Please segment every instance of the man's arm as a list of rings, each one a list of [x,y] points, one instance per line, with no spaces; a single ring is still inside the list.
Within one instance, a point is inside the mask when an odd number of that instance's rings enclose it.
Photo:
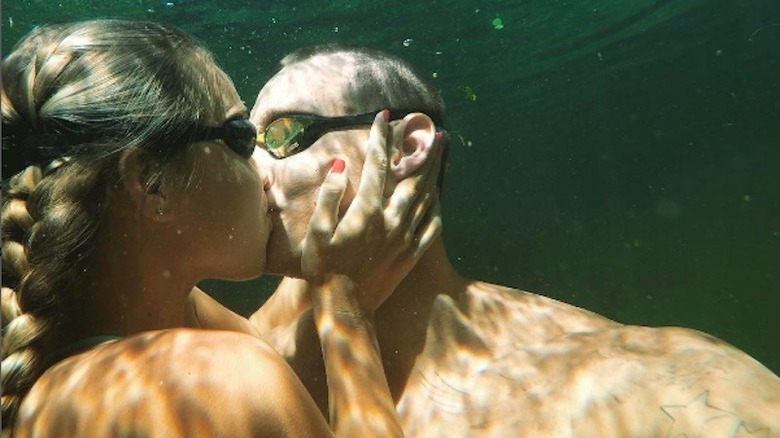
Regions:
[[[193,289],[188,297],[185,307],[185,326],[194,328],[235,331],[252,335],[256,337],[262,337],[278,328],[288,326],[295,321],[298,317],[311,308],[310,299],[306,281],[292,278],[285,278],[271,297],[248,319],[232,311],[214,299],[197,287]]]
[[[275,292],[269,298],[249,319],[252,325],[262,334],[268,333],[275,328],[288,325],[298,318],[301,314],[311,308],[311,304],[310,295],[307,289],[307,282],[301,279],[286,277],[283,278]]]
[[[247,334],[260,338],[261,334],[256,327],[251,324],[247,319],[239,315],[227,308],[200,289],[195,286],[188,297],[184,311],[184,319],[186,327],[214,330],[224,330],[238,332]]]

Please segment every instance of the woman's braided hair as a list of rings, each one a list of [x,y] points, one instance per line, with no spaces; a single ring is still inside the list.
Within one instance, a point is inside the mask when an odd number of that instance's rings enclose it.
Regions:
[[[10,435],[21,401],[48,366],[47,353],[57,349],[85,294],[76,284],[77,277],[88,269],[96,234],[104,217],[109,190],[118,180],[118,162],[124,151],[142,147],[152,168],[147,184],[184,183],[187,178],[181,162],[193,124],[226,111],[224,93],[235,93],[229,80],[215,64],[209,52],[187,34],[152,23],[111,20],[100,20],[60,25],[48,25],[33,30],[2,63],[3,182],[2,235],[2,436]]]

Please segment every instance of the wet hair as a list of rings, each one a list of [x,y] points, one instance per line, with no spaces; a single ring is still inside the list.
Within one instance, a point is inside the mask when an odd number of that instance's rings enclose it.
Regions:
[[[438,129],[443,130],[445,105],[437,89],[420,74],[411,63],[403,59],[382,51],[364,47],[336,43],[302,48],[284,57],[280,63],[283,68],[302,63],[310,62],[318,57],[334,58],[338,60],[337,65],[349,65],[349,77],[345,77],[345,89],[342,102],[348,114],[356,114],[388,108],[393,109],[413,109],[426,114],[434,120]],[[449,148],[445,146],[442,161],[442,167],[438,186],[442,188],[446,164],[447,153]]]
[[[20,41],[2,65],[3,184],[2,227],[2,436],[10,435],[21,400],[48,366],[47,355],[60,346],[69,323],[75,320],[79,302],[89,295],[77,285],[78,275],[88,269],[98,230],[104,217],[109,191],[118,181],[118,162],[124,153],[136,148],[148,165],[145,185],[150,192],[161,184],[186,184],[192,171],[183,164],[193,127],[201,123],[214,123],[228,110],[225,96],[235,96],[233,85],[203,46],[185,33],[153,23],[107,20],[40,26]]]

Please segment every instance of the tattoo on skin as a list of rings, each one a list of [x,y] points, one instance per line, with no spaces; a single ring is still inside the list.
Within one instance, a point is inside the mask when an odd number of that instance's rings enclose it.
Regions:
[[[734,413],[720,408],[712,404],[709,400],[709,390],[705,390],[687,402],[683,403],[674,403],[660,406],[660,410],[671,420],[669,428],[664,436],[668,438],[687,437],[706,437],[718,432],[727,434],[718,434],[715,436],[744,437],[755,437],[768,438],[771,430],[767,427],[749,425]]]

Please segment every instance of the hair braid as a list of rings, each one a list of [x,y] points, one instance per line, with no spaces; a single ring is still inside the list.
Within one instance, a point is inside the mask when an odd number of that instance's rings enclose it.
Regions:
[[[118,162],[124,151],[141,147],[147,155],[154,180],[173,185],[186,183],[184,160],[172,159],[184,153],[189,129],[205,115],[225,114],[223,93],[235,93],[229,79],[219,70],[208,51],[186,34],[154,23],[111,20],[40,26],[23,39],[2,63],[3,166],[15,159],[17,174],[3,184],[2,221],[2,436],[10,435],[23,398],[50,364],[48,355],[66,341],[75,314],[89,296],[76,281],[89,266],[106,208],[109,190],[118,180]],[[65,143],[68,164],[43,172],[41,162],[23,168],[28,153],[40,150],[38,141],[43,136]]]
[[[28,346],[33,344],[41,331],[42,325],[29,314],[23,314],[19,301],[18,291],[21,282],[30,272],[27,248],[27,243],[35,221],[27,210],[27,200],[41,179],[41,173],[39,168],[31,166],[23,172],[13,177],[4,193],[2,212],[2,323],[3,330],[2,347],[2,415],[3,433],[5,437],[7,425],[12,425],[22,397],[30,387],[35,375],[40,373],[40,358]]]
[[[87,166],[73,163],[48,178],[40,179],[40,169],[32,166],[11,180],[2,211],[3,250],[3,287],[2,402],[3,428],[12,425],[22,400],[37,379],[50,364],[45,360],[45,354],[60,345],[64,322],[60,320],[63,314],[72,314],[80,299],[72,284],[77,275],[86,269],[105,204],[105,184],[101,183],[105,167]]]

